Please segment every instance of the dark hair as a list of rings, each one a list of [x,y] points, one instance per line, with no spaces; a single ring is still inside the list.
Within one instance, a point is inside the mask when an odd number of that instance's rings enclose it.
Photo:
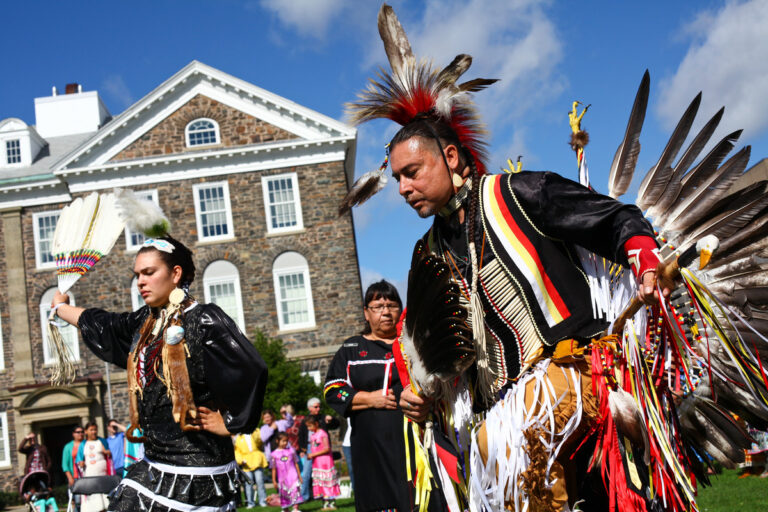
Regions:
[[[156,239],[163,240],[173,245],[174,249],[171,253],[159,250],[151,246],[144,246],[137,252],[140,254],[150,251],[155,251],[160,257],[171,271],[177,265],[181,267],[182,271],[181,279],[179,284],[181,288],[188,289],[189,285],[194,281],[195,273],[195,267],[191,250],[179,241],[168,235]]]
[[[277,432],[275,435],[275,442],[278,443],[282,439],[289,439],[289,436],[284,432]]]
[[[98,426],[97,423],[93,420],[91,420],[87,422],[84,427],[84,430],[86,430],[92,426],[97,427],[98,430]]]
[[[79,429],[84,429],[81,425],[77,424],[78,425],[73,426],[72,431],[72,433]]]
[[[449,124],[442,120],[428,115],[420,115],[415,117],[412,121],[401,128],[390,141],[390,150],[394,148],[397,144],[404,142],[414,137],[419,137],[426,141],[430,141],[429,147],[437,154],[441,154],[441,150],[448,145],[453,145],[457,147],[459,152],[461,167],[463,168],[465,160],[467,160],[464,146],[461,143],[457,134]]]
[[[276,416],[273,410],[268,408],[264,408],[266,409],[263,409],[261,415],[262,415],[262,419],[265,414],[270,414],[274,419]]]
[[[384,299],[396,302],[402,311],[402,302],[396,287],[386,280],[381,280],[370,285],[365,292],[364,301],[364,306],[367,307],[369,303],[377,299]],[[366,325],[361,334],[371,334],[371,328],[367,321]]]
[[[319,421],[316,419],[310,416],[307,416],[305,420],[305,424],[307,425],[311,424],[315,425],[319,427]]]

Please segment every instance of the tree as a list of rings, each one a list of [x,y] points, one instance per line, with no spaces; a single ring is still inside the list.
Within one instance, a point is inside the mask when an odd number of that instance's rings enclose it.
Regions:
[[[306,403],[309,398],[314,397],[322,398],[322,390],[310,376],[303,374],[299,362],[287,360],[285,347],[279,338],[270,338],[258,329],[255,334],[253,344],[264,360],[268,369],[268,378],[264,401],[264,408],[273,410],[279,416],[280,407],[285,404],[291,404],[297,412],[306,410]]]

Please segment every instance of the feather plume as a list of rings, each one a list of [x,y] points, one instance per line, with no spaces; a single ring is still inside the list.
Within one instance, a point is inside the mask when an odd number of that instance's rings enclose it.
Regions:
[[[666,187],[657,201],[648,209],[648,216],[655,218],[668,209],[673,203],[678,196],[682,186],[680,181],[683,175],[693,163],[711,137],[718,125],[722,117],[724,110],[724,106],[711,118],[699,132],[684,153],[672,171],[672,175]]]
[[[686,434],[699,440],[701,445],[722,464],[732,468],[744,460],[744,450],[750,447],[752,439],[730,416],[712,401],[695,395],[691,395],[683,401],[680,408],[681,424]]]
[[[693,185],[694,179],[690,180],[688,184],[684,186],[681,194],[686,198],[668,215],[669,220],[664,225],[664,231],[682,231],[696,222],[722,197],[728,192],[732,185],[739,177],[746,167],[750,157],[751,147],[747,145],[707,178],[701,181],[701,177],[695,179],[697,185]],[[701,173],[706,172],[706,168],[701,167]]]
[[[679,121],[668,141],[666,146],[657,162],[647,173],[640,186],[637,196],[636,205],[644,210],[657,201],[671,179],[673,170],[672,164],[689,133],[691,126],[700,106],[702,93],[700,92],[690,104]]]
[[[395,76],[404,78],[407,71],[415,66],[415,58],[406,34],[401,25],[391,6],[383,4],[378,14],[378,28],[380,36],[384,44],[384,48]],[[406,79],[401,83],[406,87],[409,85]]]
[[[438,388],[439,382],[449,381],[464,372],[475,359],[471,330],[466,324],[467,314],[466,308],[460,304],[460,289],[451,280],[449,266],[433,255],[426,253],[423,242],[419,242],[414,253],[414,259],[409,275],[406,317],[401,338],[401,342],[409,360],[411,378],[422,390],[422,395],[431,396]]]
[[[138,197],[131,189],[115,189],[114,193],[117,199],[116,206],[120,216],[132,231],[141,233],[150,238],[157,238],[167,235],[170,229],[170,223],[160,207],[153,201]]]
[[[648,99],[650,83],[650,75],[646,69],[636,95],[623,140],[617,149],[609,174],[609,195],[615,199],[625,193],[631,182],[640,149],[639,137],[643,126]]]
[[[620,431],[630,439],[635,446],[643,445],[644,449],[643,459],[647,466],[650,462],[650,450],[649,437],[644,418],[634,398],[628,392],[621,388],[617,388],[615,391],[611,390],[608,396],[608,403],[612,417]]]
[[[382,189],[386,185],[388,178],[383,170],[375,170],[366,173],[357,180],[355,182],[340,204],[338,211],[340,217],[348,212],[353,207],[362,204]]]
[[[448,123],[458,136],[459,140],[469,151],[476,162],[479,174],[485,173],[486,168],[487,144],[485,140],[487,133],[484,126],[480,121],[469,94],[483,89],[497,80],[490,79],[474,79],[457,86],[456,81],[471,65],[471,56],[460,54],[445,68],[438,73],[428,61],[417,62],[408,43],[407,37],[392,8],[385,3],[379,13],[379,30],[392,70],[391,74],[382,68],[375,79],[370,80],[367,88],[358,95],[358,101],[346,104],[346,112],[351,122],[358,124],[372,119],[385,118],[404,125],[420,114],[429,114]]]

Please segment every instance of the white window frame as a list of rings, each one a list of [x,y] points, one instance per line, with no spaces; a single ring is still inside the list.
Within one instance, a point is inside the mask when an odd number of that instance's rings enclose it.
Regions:
[[[127,252],[137,252],[142,246],[142,244],[134,245],[131,242],[133,232],[127,225],[125,228],[125,243]],[[156,188],[151,190],[140,190],[134,191],[135,195],[141,198],[146,198],[147,194],[151,196],[150,198],[155,204],[159,205],[158,192]]]
[[[185,139],[186,147],[191,148],[196,148],[212,146],[221,144],[221,141],[219,125],[215,120],[205,117],[201,117],[193,120],[188,123],[185,128]],[[198,144],[190,144],[190,127],[195,123],[200,121],[207,121],[213,124],[215,135],[215,141],[210,143]]]
[[[218,182],[208,182],[197,184],[193,186],[193,195],[195,210],[196,222],[199,242],[230,240],[235,238],[234,227],[232,217],[232,211],[228,183],[227,181],[220,181]],[[200,204],[199,191],[202,189],[222,187],[224,200],[227,223],[230,233],[223,235],[203,236],[202,213],[200,209]]]
[[[43,263],[39,245],[40,240],[39,225],[38,219],[45,216],[59,215],[60,217],[61,210],[49,210],[51,211],[38,212],[33,214],[33,230],[36,267],[38,269],[47,269],[56,267],[55,258],[52,262]]]
[[[293,172],[262,177],[262,186],[265,211],[265,216],[267,224],[267,233],[272,234],[288,233],[292,232],[304,230],[302,211],[297,173]],[[279,228],[272,227],[272,216],[270,211],[269,192],[269,183],[276,180],[290,178],[292,183],[292,187],[294,195],[294,205],[296,217],[296,225]]]
[[[237,318],[233,318],[236,324],[240,327],[241,331],[245,332],[244,314],[243,310],[239,270],[234,264],[226,260],[216,260],[207,266],[203,274],[203,279],[204,299],[206,303],[212,303],[210,289],[212,285],[233,283],[234,289],[237,312]],[[219,262],[224,262],[230,265],[234,271],[234,275],[213,277],[206,275],[211,266]]]
[[[4,412],[0,412],[0,429],[2,432],[2,437],[0,440],[3,444],[5,458],[0,459],[0,468],[5,468],[11,466],[11,462],[10,443],[9,441],[10,435],[8,427],[7,415],[7,411],[2,411]]]
[[[18,166],[23,164],[22,150],[21,139],[6,139],[3,145],[4,159],[7,166]],[[10,162],[8,151],[9,149],[8,145],[15,142],[16,143],[18,154],[18,162]]]
[[[312,291],[308,264],[288,267],[275,268],[273,263],[273,283],[276,302],[276,307],[279,329],[279,331],[290,331],[302,329],[310,329],[316,327]],[[282,276],[290,275],[302,273],[306,287],[307,307],[309,320],[307,322],[291,324],[285,324],[283,320],[281,305],[283,298],[281,294],[279,279]],[[295,253],[300,255],[306,261],[305,257],[299,253]]]
[[[50,365],[56,363],[56,361],[49,352],[49,344],[47,330],[48,316],[50,312],[50,300],[41,300],[39,307],[41,331],[43,343],[43,347],[44,365]],[[72,348],[73,361],[80,361],[79,344],[79,338],[77,334],[77,328],[74,326],[67,326],[66,328],[71,328],[75,334],[75,339]],[[76,306],[75,299],[71,292],[66,293],[70,298],[69,305]],[[43,299],[53,288],[48,288],[42,295]],[[64,323],[63,320],[59,320],[60,323]]]
[[[131,282],[130,291],[132,310],[135,311],[139,309],[145,305],[145,301],[141,296],[138,290],[137,281],[137,277],[134,277]]]

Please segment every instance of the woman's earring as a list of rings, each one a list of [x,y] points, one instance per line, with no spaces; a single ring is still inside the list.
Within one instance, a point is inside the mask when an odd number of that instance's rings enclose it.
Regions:
[[[172,290],[169,296],[169,301],[172,305],[177,306],[181,304],[184,300],[186,295],[183,289],[177,287]]]
[[[454,187],[459,188],[463,185],[463,178],[457,173],[453,173],[452,176],[452,182],[454,186]]]

